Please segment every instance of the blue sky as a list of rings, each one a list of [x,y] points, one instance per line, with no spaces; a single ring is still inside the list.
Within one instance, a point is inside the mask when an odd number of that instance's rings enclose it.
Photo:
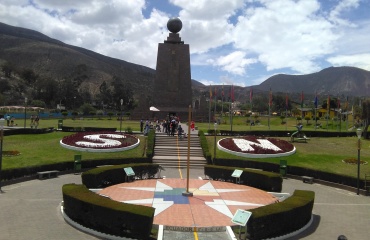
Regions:
[[[289,74],[309,74],[331,66],[352,66],[370,70],[370,1],[366,0],[158,0],[62,0],[1,0],[0,5],[0,22],[15,26],[32,29],[69,44],[89,49],[104,55],[150,67],[155,69],[158,43],[162,43],[168,36],[166,25],[169,18],[178,17],[183,21],[183,28],[180,32],[180,36],[185,43],[190,45],[192,78],[206,84],[232,84],[242,86],[249,86],[259,84],[271,76],[282,73]]]

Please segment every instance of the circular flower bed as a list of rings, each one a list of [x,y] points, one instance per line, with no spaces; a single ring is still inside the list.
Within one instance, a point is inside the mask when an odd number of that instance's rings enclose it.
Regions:
[[[126,134],[122,134],[113,132],[80,132],[78,133],[64,137],[60,142],[61,146],[72,150],[92,152],[115,152],[128,150],[137,147],[141,141],[133,135]]]
[[[294,146],[290,143],[284,140],[273,138],[269,138],[250,136],[245,136],[238,138],[226,138],[222,139],[217,142],[217,148],[223,151],[239,156],[253,158],[260,158],[277,157],[286,156],[294,154],[296,150]]]
[[[348,158],[350,159],[345,159],[341,161],[345,163],[348,164],[356,165],[358,164],[358,160],[354,158]],[[360,159],[360,164],[362,165],[366,165],[368,162],[361,160]]]
[[[16,156],[20,155],[20,152],[15,150],[10,150],[12,151],[4,151],[3,150],[2,155],[8,157],[12,156]]]

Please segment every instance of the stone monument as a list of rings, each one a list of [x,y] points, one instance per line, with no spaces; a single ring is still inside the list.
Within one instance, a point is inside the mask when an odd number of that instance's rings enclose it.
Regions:
[[[167,22],[167,27],[170,32],[168,38],[164,42],[158,44],[158,49],[156,71],[156,75],[152,100],[154,107],[160,111],[155,112],[155,116],[160,119],[164,119],[171,115],[179,116],[182,119],[187,119],[188,108],[192,103],[191,71],[190,66],[190,56],[189,45],[184,43],[181,39],[178,32],[182,29],[182,21],[178,18],[172,18]]]

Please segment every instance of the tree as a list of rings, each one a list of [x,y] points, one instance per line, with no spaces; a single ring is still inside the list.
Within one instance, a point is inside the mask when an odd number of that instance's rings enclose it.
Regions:
[[[368,139],[368,135],[367,131],[369,126],[370,120],[370,99],[367,99],[362,102],[362,118],[364,121],[364,127],[363,132],[365,140],[366,139]]]
[[[14,68],[13,64],[12,64],[9,62],[4,62],[6,63],[2,64],[1,69],[5,76],[5,77],[9,77],[7,78],[11,77],[11,75],[15,68]]]
[[[304,118],[307,122],[307,126],[309,124],[309,120],[310,120],[312,119],[308,116],[304,116],[306,117]]]
[[[36,81],[38,77],[38,75],[31,69],[25,69],[23,70],[22,70],[20,74],[21,78],[25,80],[29,85],[33,85]]]

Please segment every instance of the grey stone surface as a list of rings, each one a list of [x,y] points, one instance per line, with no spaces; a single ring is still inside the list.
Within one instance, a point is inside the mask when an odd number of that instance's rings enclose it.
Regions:
[[[65,240],[98,239],[74,228],[67,224],[62,217],[59,210],[59,205],[62,200],[62,194],[61,189],[63,184],[70,183],[81,183],[81,175],[69,174],[46,180],[34,180],[1,187],[5,193],[0,194],[0,240],[4,240],[13,239],[17,240],[30,239],[58,239]],[[306,231],[288,240],[303,239],[309,240],[326,239],[336,239],[340,235],[345,235],[348,239],[365,240],[369,239],[370,233],[370,196],[359,196],[352,192],[315,183],[311,184],[304,183],[300,180],[288,179],[284,179],[283,188],[283,192],[293,193],[294,189],[309,190],[314,191],[316,195],[314,209],[313,208],[314,219],[313,223]],[[195,239],[194,233],[171,232],[165,240],[182,239]],[[168,169],[161,174],[169,178],[179,178],[181,170],[181,176],[186,176],[186,169]],[[224,239],[222,233],[198,233],[198,239]],[[190,169],[190,178],[204,177],[204,173],[202,169]]]

